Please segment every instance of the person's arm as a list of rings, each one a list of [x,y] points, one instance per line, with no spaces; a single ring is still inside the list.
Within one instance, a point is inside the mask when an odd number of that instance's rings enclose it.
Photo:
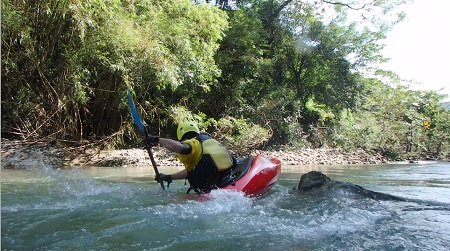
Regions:
[[[190,153],[192,149],[190,145],[186,143],[184,143],[170,139],[166,138],[158,138],[157,143],[158,144],[163,147],[169,150],[169,151],[181,154],[188,154]],[[160,177],[161,179],[170,183],[173,180],[186,179],[187,177],[187,171],[188,170],[184,169],[180,171],[169,175],[166,175],[162,173],[160,173]]]
[[[172,152],[183,154],[189,154],[191,151],[191,146],[188,144],[177,141],[171,139],[165,138],[159,138],[158,143],[161,146]]]
[[[180,171],[175,173],[171,174],[171,178],[174,180],[186,179],[187,177],[187,171],[188,170],[184,169]]]
[[[159,138],[158,142],[160,146],[161,146],[167,149],[172,152],[181,153],[183,150],[183,145],[181,142],[170,139],[164,138]]]
[[[185,179],[187,178],[187,171],[188,170],[184,169],[180,171],[172,174],[166,175],[167,174],[160,173],[159,177],[155,177],[155,180],[158,182],[166,181],[168,183],[168,187],[172,180],[176,180]]]

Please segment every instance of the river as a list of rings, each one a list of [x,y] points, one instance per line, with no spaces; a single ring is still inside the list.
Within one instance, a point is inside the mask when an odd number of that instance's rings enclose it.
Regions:
[[[260,198],[248,198],[239,193],[230,191],[214,191],[208,199],[185,194],[187,187],[183,181],[175,181],[165,192],[153,180],[150,168],[100,168],[94,167],[82,169],[62,170],[39,166],[28,170],[1,170],[1,250],[225,250],[262,250],[448,250],[450,243],[450,162],[421,162],[417,164],[364,165],[360,166],[283,166],[280,181],[267,195]],[[333,179],[355,183],[365,188],[406,198],[411,201],[379,201],[351,196],[345,193],[325,195],[309,194],[299,194],[291,189],[298,184],[301,174],[311,170],[321,171]]]

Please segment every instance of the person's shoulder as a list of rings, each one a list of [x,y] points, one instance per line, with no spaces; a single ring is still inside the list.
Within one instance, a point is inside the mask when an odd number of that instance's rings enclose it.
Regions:
[[[205,133],[200,133],[199,135],[195,137],[197,140],[202,141],[209,139],[213,139],[212,138],[209,134]]]

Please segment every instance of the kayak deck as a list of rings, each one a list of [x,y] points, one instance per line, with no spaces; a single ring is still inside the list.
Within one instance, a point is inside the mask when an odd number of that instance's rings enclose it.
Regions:
[[[221,183],[220,188],[244,192],[248,197],[255,197],[263,195],[269,191],[277,182],[281,171],[281,161],[275,158],[269,159],[258,154],[255,157],[251,156],[238,160],[237,166],[232,170],[233,174]]]

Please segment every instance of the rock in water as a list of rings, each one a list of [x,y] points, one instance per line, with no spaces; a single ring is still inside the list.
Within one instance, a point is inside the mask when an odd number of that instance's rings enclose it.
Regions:
[[[299,183],[296,190],[303,191],[301,192],[306,191],[323,186],[331,180],[329,177],[322,173],[317,171],[311,171],[307,173],[302,175]]]
[[[302,175],[298,185],[294,190],[297,190],[301,192],[306,192],[312,190],[320,190],[324,192],[354,197],[361,197],[368,198],[376,200],[390,200],[405,201],[406,199],[399,197],[383,193],[372,191],[364,188],[358,185],[353,184],[348,182],[336,181],[330,179],[329,177],[322,173],[317,171],[312,171]]]

